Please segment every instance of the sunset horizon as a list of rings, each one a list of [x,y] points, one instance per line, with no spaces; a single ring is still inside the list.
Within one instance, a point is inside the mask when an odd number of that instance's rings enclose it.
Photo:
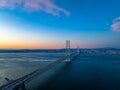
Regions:
[[[65,46],[65,41],[67,40],[71,40],[71,47],[76,48],[74,47],[87,48],[101,48],[105,47],[120,48],[120,41],[119,43],[120,35],[120,20],[119,5],[118,6],[119,1],[117,0],[116,1],[116,2],[112,0],[108,2],[109,1],[100,1],[94,0],[93,2],[85,0],[78,1],[76,0],[75,2],[66,0],[67,1],[53,0],[35,0],[37,1],[31,0],[32,1],[27,0],[23,1],[24,0],[15,0],[17,1],[9,0],[0,0],[0,48],[31,48],[64,48]],[[114,2],[116,4],[112,6],[111,6]]]
[[[120,90],[120,0],[0,0],[0,90]]]

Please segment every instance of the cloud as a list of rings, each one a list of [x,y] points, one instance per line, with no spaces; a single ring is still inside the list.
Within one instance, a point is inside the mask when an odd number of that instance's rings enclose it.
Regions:
[[[115,22],[120,22],[120,17],[116,18],[112,21]]]
[[[69,14],[71,13],[66,10],[60,7],[55,4],[54,4],[53,0],[0,0],[0,7],[4,7],[3,8],[5,7],[10,9],[14,9],[19,7],[26,10],[33,11],[43,11],[49,14],[51,14],[55,16],[57,16],[61,14],[59,13],[63,13],[68,16],[71,15]]]
[[[120,22],[116,22],[111,25],[111,30],[117,31],[120,32]]]
[[[118,32],[120,32],[120,17],[116,18],[113,20],[113,22],[111,26],[111,30]]]

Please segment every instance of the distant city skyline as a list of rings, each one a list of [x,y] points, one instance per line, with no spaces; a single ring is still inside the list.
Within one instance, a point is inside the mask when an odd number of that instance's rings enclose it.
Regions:
[[[71,42],[71,47],[75,49],[78,45],[80,48],[103,48],[105,47],[120,48],[120,14],[119,10],[120,6],[120,0],[0,0],[0,49],[4,48],[15,49],[45,49],[64,48],[66,40],[70,40]]]

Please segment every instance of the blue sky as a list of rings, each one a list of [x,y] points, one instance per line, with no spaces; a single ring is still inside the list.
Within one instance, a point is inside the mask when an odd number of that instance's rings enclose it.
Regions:
[[[71,46],[74,47],[88,48],[107,47],[111,47],[120,48],[120,13],[119,11],[120,5],[119,6],[120,0],[0,0],[0,47],[3,48],[60,48],[65,47],[65,40],[71,40]]]

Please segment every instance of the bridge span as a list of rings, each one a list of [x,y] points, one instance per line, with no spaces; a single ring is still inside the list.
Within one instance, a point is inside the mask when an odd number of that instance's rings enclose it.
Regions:
[[[52,62],[44,66],[43,67],[36,70],[30,73],[15,80],[10,80],[6,78],[6,80],[9,82],[7,83],[6,84],[1,86],[0,89],[1,90],[27,90],[25,87],[25,82],[26,84],[29,80],[30,82],[30,79],[32,79],[37,75],[43,73],[52,67],[62,62],[62,61],[67,62],[65,63],[70,63],[70,61],[68,62],[68,58],[70,59],[71,57],[71,61],[72,60],[78,56],[80,54],[76,53],[72,53],[68,56],[68,55],[59,59]]]

